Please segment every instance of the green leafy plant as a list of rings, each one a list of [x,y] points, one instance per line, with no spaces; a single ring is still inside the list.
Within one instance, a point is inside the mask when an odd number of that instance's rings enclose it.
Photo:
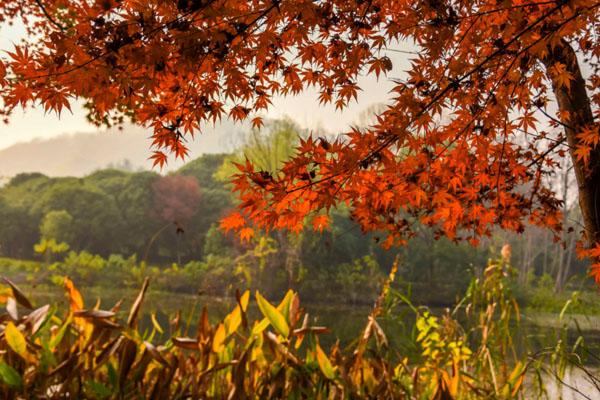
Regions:
[[[128,313],[120,312],[121,302],[104,310],[99,300],[91,307],[70,279],[64,277],[63,284],[70,307],[62,313],[55,304],[35,307],[23,292],[7,278],[0,300],[6,304],[8,312],[2,316],[0,347],[0,392],[4,398],[85,398],[100,399],[143,398],[289,398],[342,399],[357,398],[454,399],[525,398],[524,380],[527,374],[541,369],[535,357],[517,356],[508,324],[520,315],[507,284],[510,267],[502,260],[492,260],[482,277],[474,280],[466,296],[454,309],[437,316],[425,307],[416,307],[390,286],[398,269],[395,264],[359,337],[349,348],[342,349],[337,345],[329,348],[320,342],[321,335],[329,332],[327,328],[311,324],[311,320],[301,307],[298,293],[290,290],[279,303],[272,302],[258,292],[254,295],[261,316],[253,321],[249,319],[250,292],[236,293],[235,307],[224,318],[211,322],[207,309],[203,308],[196,322],[183,322],[179,313],[166,328],[152,314],[150,328],[141,329],[138,322],[150,281],[146,278]],[[390,307],[399,299],[409,304],[416,321],[413,345],[420,350],[417,354],[401,354],[392,347],[380,323],[394,311]],[[555,351],[553,360],[564,369],[570,359]]]

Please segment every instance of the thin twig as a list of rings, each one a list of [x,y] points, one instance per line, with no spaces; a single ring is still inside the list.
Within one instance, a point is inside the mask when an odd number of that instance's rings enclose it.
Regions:
[[[49,13],[46,9],[41,0],[35,0],[36,3],[40,8],[47,19],[55,26],[62,31],[66,31],[66,28],[56,21]]]

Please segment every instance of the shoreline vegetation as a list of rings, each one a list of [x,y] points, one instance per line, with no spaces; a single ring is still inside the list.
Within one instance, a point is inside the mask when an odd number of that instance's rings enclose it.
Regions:
[[[466,294],[453,308],[439,312],[414,304],[393,286],[399,264],[393,267],[354,341],[344,347],[322,345],[321,336],[331,331],[325,326],[312,324],[300,303],[300,296],[290,289],[280,302],[271,302],[258,291],[238,291],[228,313],[222,318],[210,318],[206,306],[199,310],[196,326],[178,312],[165,325],[152,316],[150,327],[141,327],[140,319],[148,292],[149,279],[145,279],[128,312],[122,302],[106,304],[83,295],[68,277],[62,283],[69,304],[67,310],[59,310],[54,302],[35,308],[23,290],[6,278],[2,297],[8,312],[2,316],[5,327],[0,343],[4,356],[0,366],[3,395],[14,398],[76,396],[105,399],[142,397],[155,398],[189,397],[194,398],[341,398],[366,396],[404,398],[522,398],[527,395],[548,396],[547,390],[573,369],[590,372],[585,363],[587,347],[583,340],[567,341],[564,327],[557,345],[549,348],[516,350],[517,334],[510,326],[523,317],[508,283],[512,270],[505,259],[491,260],[481,279],[472,279]],[[385,320],[399,316],[394,310],[401,305],[410,312],[414,321],[412,333],[386,332]],[[259,311],[249,314],[250,300]],[[391,344],[400,337],[400,344]]]
[[[572,302],[573,294],[578,297],[577,292],[563,294],[559,299],[555,298],[554,302],[558,303],[562,301],[560,308],[540,307],[529,304],[524,304],[518,299],[521,315],[521,322],[549,329],[566,329],[574,331],[600,333],[600,313],[591,311],[587,305],[583,305]],[[214,311],[216,316],[225,316],[227,308],[236,305],[235,293],[228,295],[214,295],[203,293],[184,293],[154,289],[151,285],[146,295],[146,302],[150,311],[157,313],[162,313],[165,317],[178,311],[186,315],[200,307],[206,305]],[[360,319],[369,313],[375,301],[368,302],[350,303],[313,299],[303,302],[303,306],[309,310],[315,310],[315,317],[319,317],[321,313],[332,314],[344,313],[347,317]],[[52,303],[57,305],[59,309],[68,308],[68,299],[62,295],[61,290],[63,286],[62,282],[58,284],[51,283],[33,286],[27,283],[18,285],[35,304]],[[138,291],[134,286],[126,287],[119,287],[77,286],[91,299],[100,299],[113,302],[123,300],[126,307]],[[437,303],[429,304],[418,303],[413,300],[416,304],[421,304],[437,312],[441,312],[456,305],[451,303],[441,304]],[[403,289],[392,286],[401,293]],[[589,293],[592,297],[596,293]],[[579,312],[583,308],[585,313]]]
[[[137,261],[135,255],[127,258],[113,254],[106,259],[86,252],[76,253],[71,251],[51,263],[37,260],[23,260],[0,257],[0,275],[6,276],[23,286],[51,292],[62,285],[62,277],[68,276],[88,291],[92,290],[105,295],[107,290],[135,290],[143,280],[142,274],[151,278],[153,291],[191,295],[205,295],[215,298],[233,298],[236,289],[264,289],[262,283],[244,279],[249,275],[234,276],[227,280],[223,269],[234,271],[240,268],[233,263],[211,272],[212,264],[192,261],[182,266],[173,263],[169,266],[149,265]],[[352,265],[341,268],[342,272],[332,277],[327,277],[330,284],[336,286],[336,291],[320,292],[314,288],[323,275],[314,278],[306,277],[300,282],[294,282],[294,287],[309,303],[342,306],[346,305],[370,307],[375,299],[376,287],[384,277],[376,261],[369,257],[364,257]],[[509,282],[516,298],[523,309],[543,313],[560,314],[567,302],[569,302],[568,313],[586,316],[600,315],[600,304],[596,301],[597,291],[575,281],[561,293],[555,293],[550,277],[541,277],[523,287],[513,274]],[[418,282],[404,281],[400,273],[394,284],[397,289],[407,293],[417,303],[440,308],[453,306],[464,289],[453,284],[437,285],[436,291],[432,291],[430,286],[423,286]],[[352,285],[345,285],[349,280],[336,280],[353,267]],[[361,283],[372,279],[376,280],[368,285],[370,290],[357,290]]]

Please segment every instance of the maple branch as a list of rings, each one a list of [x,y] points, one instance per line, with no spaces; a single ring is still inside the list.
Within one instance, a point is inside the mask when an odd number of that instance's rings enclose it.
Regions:
[[[409,125],[426,112],[452,89],[455,87],[455,84],[459,84],[481,69],[486,64],[500,54],[504,53],[505,49],[515,42],[521,37],[532,29],[548,17],[563,7],[561,3],[557,6],[550,10],[541,16],[515,36],[502,47],[491,53],[469,71],[449,84],[439,92],[428,102],[427,102],[417,114],[411,118],[411,121],[407,124]],[[372,151],[364,158],[359,163],[384,149],[399,139],[397,136],[392,136]]]
[[[483,104],[464,127],[455,135],[454,139],[445,145],[443,149],[432,157],[432,161],[433,161],[441,157],[466,131],[475,121],[480,114],[485,110],[493,95],[495,94],[504,78],[508,75],[521,55],[539,42],[547,37],[547,36],[538,39],[528,46],[520,50],[513,58],[510,64],[505,70],[500,78],[496,80],[496,82],[488,94]]]
[[[495,183],[496,189],[497,205],[500,205],[500,180],[502,165],[503,157],[504,159],[505,148],[508,136],[508,108],[505,113],[504,122],[504,132],[500,158],[498,162],[498,167],[497,171],[496,184]]]
[[[537,157],[524,167],[527,169],[537,164],[538,166],[538,172],[542,166],[538,162],[542,161],[560,145],[564,144],[565,139],[558,141],[558,140],[543,153],[538,155]],[[486,195],[492,191],[492,188],[488,188],[480,193],[477,200],[482,201],[485,195]],[[505,183],[508,184],[515,182],[516,177],[514,174],[508,177]],[[538,190],[531,190],[531,196],[533,197]],[[539,184],[539,179],[536,179],[536,188]]]
[[[225,43],[231,44],[238,37],[247,33],[249,27],[254,25],[263,18],[268,15],[268,13],[279,6],[279,0],[276,0],[272,2],[271,6],[261,11],[260,10],[235,17],[233,21],[248,17],[255,14],[259,14],[256,18],[248,24],[244,30],[241,30],[231,37],[227,39]],[[180,117],[178,118],[180,125],[183,120],[184,109],[189,97],[191,91],[193,87],[193,82],[190,82],[187,88],[186,93],[182,101]],[[200,70],[200,68],[204,63],[209,53],[205,53],[202,58],[196,71]],[[213,28],[222,24],[229,23],[233,23],[230,19],[229,21],[223,21],[209,27]],[[178,142],[184,137],[178,130],[176,140]],[[182,49],[189,49],[193,47],[193,45]],[[257,25],[254,29],[257,29],[261,25]],[[196,73],[196,78],[198,78],[197,71]],[[220,61],[224,63],[224,59]],[[174,60],[176,57],[173,57]]]
[[[66,28],[56,21],[48,12],[43,4],[41,0],[35,0],[36,3],[40,8],[45,16],[53,25],[59,29],[64,32]]]
[[[467,36],[468,34],[475,25],[476,24],[479,17],[474,21],[470,24],[470,25],[465,31],[461,38],[457,42],[454,47],[455,47],[448,59],[453,59],[460,48],[460,46],[463,42]],[[451,63],[447,61],[443,71],[441,75],[445,76]]]
[[[246,27],[245,32],[252,25],[253,25],[270,12],[273,8],[277,8],[277,2],[273,2],[272,6],[267,8],[263,10],[259,10],[240,15],[237,16],[228,20],[221,21],[206,27],[202,30],[204,31],[194,32],[187,36],[188,39],[192,39],[196,36],[205,33],[204,30],[213,28],[217,27],[221,25],[230,24],[247,17],[257,14],[260,15],[256,18]],[[230,43],[242,33],[245,31],[241,31],[227,40],[226,43]],[[192,43],[190,46],[182,47],[183,51],[191,49],[196,45]],[[201,19],[193,19],[189,22],[196,22]],[[170,58],[175,59],[176,57]]]
[[[458,18],[469,18],[476,17],[485,16],[500,12],[507,11],[524,8],[535,7],[542,5],[559,4],[559,5],[565,1],[561,0],[551,0],[549,1],[535,2],[523,4],[513,5],[513,6],[497,8],[492,10],[484,11],[464,16]]]
[[[95,56],[84,62],[64,71],[22,78],[20,79],[23,80],[29,81],[31,80],[66,75],[76,71],[112,53],[115,50],[107,50]],[[185,13],[172,20],[162,24],[151,30],[146,36],[150,36],[187,17],[207,8],[209,6],[213,4],[216,0],[211,0],[200,10],[193,11]],[[117,50],[118,50],[133,44],[143,39],[143,36],[138,38],[133,38],[130,42],[122,44]],[[37,3],[41,5],[40,0],[35,0]],[[46,13],[44,8],[41,9]]]
[[[418,55],[419,53],[415,51],[411,51],[395,49],[386,48],[382,50],[392,52],[406,54],[414,55]]]
[[[559,3],[558,5],[541,16],[504,44],[504,46],[493,52],[469,71],[449,84],[439,92],[407,123],[407,127],[426,112],[452,89],[454,82],[460,83],[482,68],[486,64],[497,56],[503,53],[509,46],[552,14],[561,9],[563,4]],[[400,138],[396,135],[391,136],[367,155],[357,162],[353,168],[359,167],[384,149],[391,145]],[[340,172],[326,176],[320,179],[290,190],[285,190],[286,195],[333,179],[343,173],[349,172],[347,171]],[[514,65],[519,56],[531,48],[535,45],[553,34],[554,32],[548,34],[539,38],[529,45],[519,51],[514,57],[508,68],[503,72],[503,77],[507,75]],[[433,157],[439,158],[450,146],[458,140],[466,130],[475,120],[471,118],[471,122],[464,127],[444,148],[441,152]],[[553,145],[544,153],[537,157],[528,167],[538,163],[542,159],[543,159],[565,141],[562,140]],[[494,90],[498,87],[502,79],[498,79],[493,89],[488,96],[484,104],[488,103]],[[574,19],[579,15],[577,13],[572,16],[561,23],[557,29]],[[600,6],[600,1],[587,8],[588,10]],[[510,184],[515,178],[514,174],[506,181]],[[485,107],[485,106],[480,108],[480,113]]]
[[[558,4],[558,7],[562,6],[565,0],[551,0],[537,3],[536,2],[506,7],[496,8],[496,9],[458,16],[454,17],[456,21],[460,21],[473,18],[478,18],[484,16],[488,16],[492,14],[517,9],[535,7],[542,5]],[[432,21],[426,21],[402,27],[398,29],[398,32],[402,32],[410,29],[422,27],[426,27],[431,25]]]
[[[488,56],[481,62],[461,77],[456,79],[455,82],[460,83],[473,74],[487,63],[498,55],[504,52],[504,50],[535,26],[562,7],[562,2],[558,5],[540,17],[505,44],[502,48],[497,50]],[[440,92],[434,96],[412,120],[408,125],[425,113],[428,109],[445,95],[454,85],[449,84]],[[519,51],[503,75],[506,76],[520,55],[535,45],[551,36],[555,32],[552,32],[547,35],[541,37],[526,47]],[[366,156],[366,157],[359,161],[359,165],[366,159],[371,158],[373,155],[387,147],[397,140],[398,136],[391,136],[391,137]],[[562,22],[557,28],[563,26],[567,23],[576,18],[579,14],[575,14]],[[600,1],[587,8],[592,9],[600,6]],[[494,88],[498,87],[502,79],[498,79]]]
[[[535,134],[527,131],[520,128],[514,128],[518,131],[526,135],[532,136],[537,139],[544,139],[555,143],[559,143],[565,146],[570,149],[573,147],[571,146],[563,140],[556,139]]]
[[[542,161],[559,146],[565,143],[563,142],[566,141],[566,137],[561,140],[558,140],[543,153],[539,155],[533,160],[528,164],[527,163],[526,168],[530,168],[532,166],[537,164],[541,161]]]
[[[570,125],[565,123],[558,119],[554,117],[549,114],[543,109],[540,106],[536,105],[535,105],[538,110],[545,116],[554,122],[566,128],[576,130],[576,128]]]

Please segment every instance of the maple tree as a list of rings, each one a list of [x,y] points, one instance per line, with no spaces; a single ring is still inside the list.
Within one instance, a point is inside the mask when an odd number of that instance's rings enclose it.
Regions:
[[[585,252],[597,261],[600,249],[600,221],[597,204],[600,191],[600,137],[597,123],[600,101],[599,3],[588,0],[47,0],[0,1],[0,22],[20,21],[27,29],[26,43],[15,45],[0,62],[1,113],[8,117],[15,107],[36,104],[59,113],[76,99],[84,100],[91,121],[98,124],[120,123],[128,118],[153,130],[156,164],[163,165],[170,150],[178,157],[186,156],[185,140],[199,131],[202,123],[228,116],[236,121],[250,118],[255,126],[263,124],[258,114],[269,107],[273,95],[289,95],[313,86],[319,91],[319,101],[343,108],[359,93],[358,78],[361,74],[385,75],[394,68],[385,51],[404,41],[415,48],[405,79],[396,79],[388,106],[368,129],[352,129],[335,141],[312,137],[302,141],[297,152],[276,174],[261,170],[245,162],[233,181],[241,199],[240,212],[224,220],[223,227],[248,230],[248,219],[257,227],[299,230],[307,222],[320,230],[328,223],[327,210],[345,202],[364,229],[383,233],[385,246],[401,243],[412,235],[415,222],[435,226],[439,235],[476,242],[495,225],[520,232],[526,222],[560,230],[559,199],[548,184],[548,179],[559,166],[561,157],[572,156],[587,241]],[[600,282],[600,264],[592,270]]]
[[[153,185],[155,208],[155,212],[162,220],[178,224],[187,222],[198,210],[198,205],[201,197],[200,188],[197,180],[192,177],[172,175],[159,178]]]

